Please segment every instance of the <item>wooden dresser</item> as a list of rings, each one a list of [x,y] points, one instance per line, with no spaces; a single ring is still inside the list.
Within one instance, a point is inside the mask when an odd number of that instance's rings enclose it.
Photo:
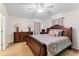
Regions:
[[[34,33],[32,32],[14,32],[14,43],[19,42],[24,42],[26,39],[25,35],[26,36],[27,35],[32,35]]]

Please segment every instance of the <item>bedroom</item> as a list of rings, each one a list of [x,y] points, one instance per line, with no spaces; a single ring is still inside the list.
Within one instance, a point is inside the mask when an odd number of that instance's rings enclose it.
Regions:
[[[31,42],[28,39],[28,34],[37,35],[39,34],[43,36],[44,33],[44,35],[48,34],[47,30],[49,30],[46,28],[54,29],[61,29],[63,33],[66,29],[68,34],[66,36],[70,39],[71,43],[70,45],[69,43],[69,47],[71,44],[71,49],[67,48],[69,49],[66,53],[69,52],[71,53],[65,55],[79,55],[79,41],[78,38],[79,40],[78,34],[79,36],[78,26],[79,22],[78,24],[79,15],[78,17],[79,13],[79,3],[48,3],[50,4],[46,3],[0,3],[0,12],[1,22],[0,26],[1,25],[0,29],[1,27],[1,32],[0,37],[1,35],[0,44],[0,51],[1,49],[0,54],[2,55],[33,55],[32,51],[30,50],[34,50],[35,55],[44,55],[44,52],[47,56],[48,52],[49,51],[46,51],[50,48],[45,47],[47,44],[45,46],[41,43],[38,41],[36,41],[33,37],[34,41],[30,44],[29,43]],[[30,47],[29,53],[27,53],[27,49],[29,49]],[[45,39],[49,37],[47,35]],[[27,42],[29,44],[29,45],[26,45]],[[46,48],[47,50],[45,51],[46,50],[42,50]],[[13,51],[14,48],[16,52]],[[49,41],[51,40],[47,40],[45,41]],[[21,52],[19,53],[17,54],[17,52]],[[36,39],[39,38],[38,36]],[[53,31],[55,32],[57,30]],[[65,47],[67,45],[63,46]],[[40,40],[42,41],[41,38]],[[39,51],[41,50],[42,52]],[[71,28],[72,26],[72,30]],[[68,43],[64,43],[66,44]],[[65,51],[61,51],[63,52]],[[63,53],[61,53],[63,54],[65,54]],[[77,52],[78,54],[76,54]]]

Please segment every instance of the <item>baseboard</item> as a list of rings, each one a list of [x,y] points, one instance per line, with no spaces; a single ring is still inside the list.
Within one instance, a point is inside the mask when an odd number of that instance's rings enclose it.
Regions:
[[[79,49],[75,48],[72,47],[72,50],[79,51]]]
[[[11,44],[13,44],[13,42],[8,43]]]

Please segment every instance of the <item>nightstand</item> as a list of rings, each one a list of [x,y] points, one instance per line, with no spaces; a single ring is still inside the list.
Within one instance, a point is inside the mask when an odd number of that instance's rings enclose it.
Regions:
[[[47,34],[47,32],[45,32],[45,29],[41,29],[43,30],[39,33],[42,34]]]

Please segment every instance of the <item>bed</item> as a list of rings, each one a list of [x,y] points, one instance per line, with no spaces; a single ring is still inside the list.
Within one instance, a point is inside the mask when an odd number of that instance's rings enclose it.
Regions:
[[[51,26],[50,28],[47,28],[47,30],[45,34],[33,35],[26,35],[27,39],[26,40],[27,44],[31,49],[33,51],[34,55],[39,56],[44,56],[48,55],[52,56],[56,55],[65,49],[71,46],[72,40],[72,28],[70,27],[66,28],[63,26],[57,25],[53,25],[55,26]],[[62,29],[63,30],[62,35],[63,36],[52,36],[48,34],[51,29]]]

